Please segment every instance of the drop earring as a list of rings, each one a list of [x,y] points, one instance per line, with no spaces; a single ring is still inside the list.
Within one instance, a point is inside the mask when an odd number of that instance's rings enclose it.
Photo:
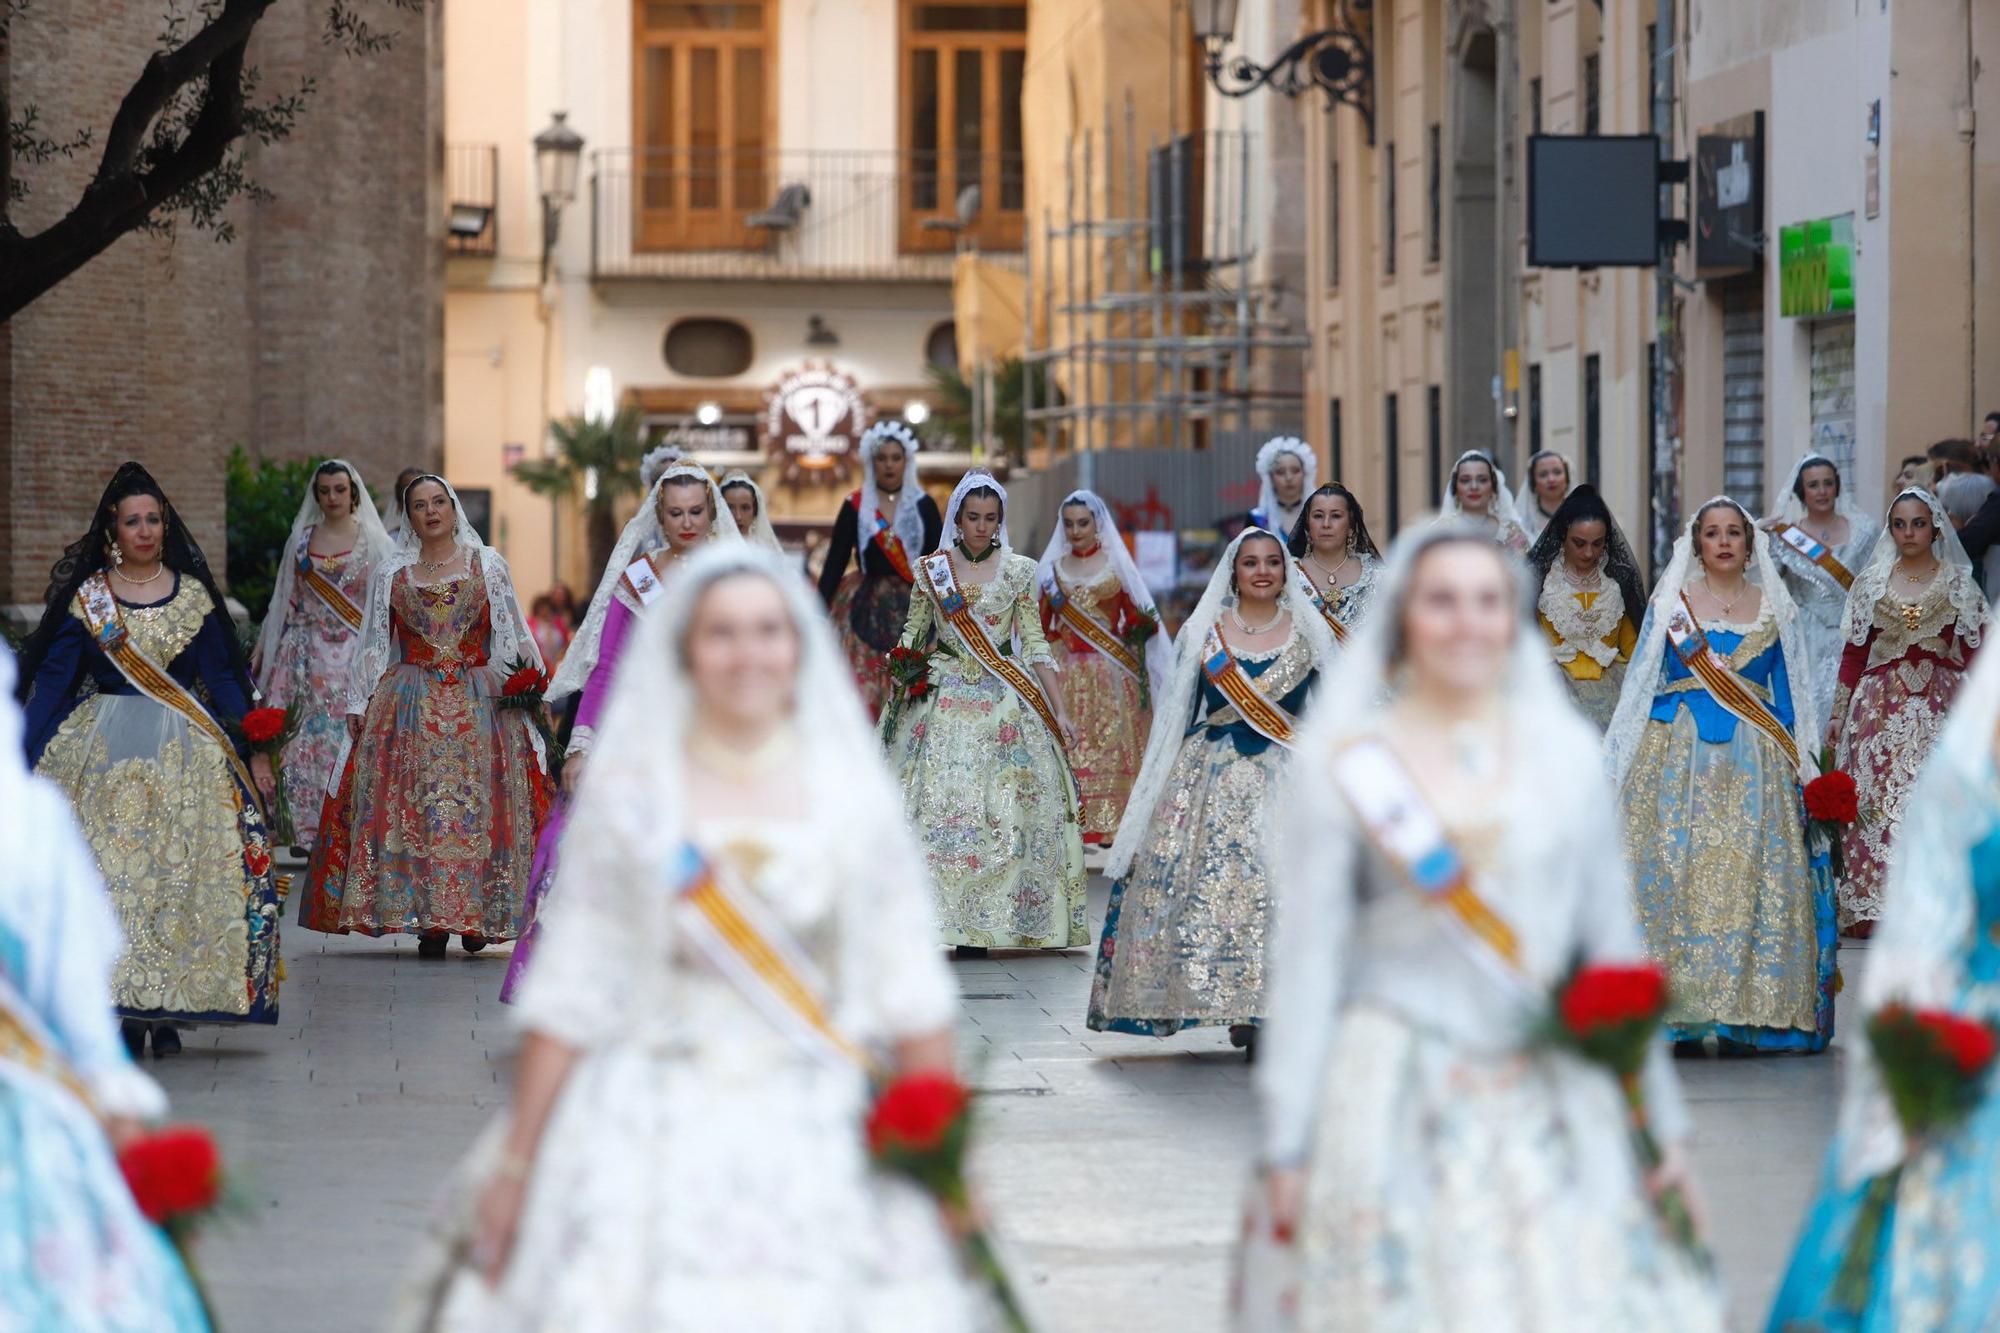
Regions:
[[[114,539],[107,538],[107,556],[114,567],[122,567],[124,560],[122,551]]]

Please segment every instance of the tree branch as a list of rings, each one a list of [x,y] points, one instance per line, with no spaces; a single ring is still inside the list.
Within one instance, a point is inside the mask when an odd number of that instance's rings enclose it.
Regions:
[[[154,54],[122,101],[107,132],[104,151],[92,187],[110,184],[117,176],[130,172],[145,144],[147,131],[181,87],[207,74],[224,53],[234,47],[240,53],[255,26],[274,0],[227,0],[219,14],[178,48]]]

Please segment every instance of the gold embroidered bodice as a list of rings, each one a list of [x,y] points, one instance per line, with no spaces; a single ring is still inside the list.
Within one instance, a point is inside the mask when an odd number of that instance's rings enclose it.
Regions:
[[[135,606],[120,602],[121,617],[133,646],[163,670],[192,644],[214,605],[205,587],[197,579],[178,575],[179,584],[172,596],[165,601],[150,606]],[[87,625],[79,597],[71,605],[71,614]]]

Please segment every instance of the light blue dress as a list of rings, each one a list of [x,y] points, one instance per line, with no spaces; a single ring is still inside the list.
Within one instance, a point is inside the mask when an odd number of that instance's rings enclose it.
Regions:
[[[1858,1060],[1822,1184],[1769,1320],[1770,1333],[1962,1333],[2000,1328],[2000,1084],[1989,1083],[1983,1103],[1958,1128],[1922,1148],[1906,1163],[1873,1266],[1872,1298],[1864,1310],[1839,1308],[1832,1293],[1868,1180],[1896,1162],[1897,1141],[1886,1154],[1859,1146],[1882,1143],[1883,1095],[1869,1062]],[[1865,984],[1874,999],[1901,997],[1993,1021],[2000,1016],[2000,779],[1987,756],[1979,773],[1933,763],[1914,790]],[[1915,936],[1919,951],[1900,947]]]
[[[112,1014],[109,978],[119,946],[118,930],[88,849],[56,788],[21,771],[17,752],[0,757],[0,961],[0,1328],[9,1333],[205,1333],[209,1326],[187,1274],[162,1232],[140,1215],[98,1121],[64,1079],[80,1084],[102,1111],[144,1117],[165,1111],[164,1097],[130,1062]],[[0,717],[0,746],[18,746],[7,717]],[[0,698],[0,713],[13,714],[12,703]]]
[[[1720,706],[1699,683],[1668,644],[1649,716],[1621,791],[1621,820],[1648,952],[1669,974],[1673,999],[1667,1018],[1669,1035],[1678,1042],[1712,1035],[1737,1048],[1800,1052],[1822,1050],[1832,1038],[1837,934],[1833,883],[1827,853],[1808,849],[1798,774],[1767,736]],[[1794,699],[1776,624],[1767,607],[1751,625],[1704,623],[1710,644],[1782,725],[1795,725]]]

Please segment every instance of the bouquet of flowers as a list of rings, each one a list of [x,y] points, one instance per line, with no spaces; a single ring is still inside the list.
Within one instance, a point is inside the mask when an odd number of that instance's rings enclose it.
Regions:
[[[547,673],[522,657],[507,663],[507,675],[496,705],[503,710],[524,712],[529,723],[541,737],[547,752],[552,776],[558,772],[561,754],[544,706],[545,694],[550,678]]]
[[[1842,847],[1844,829],[1855,822],[1858,816],[1858,794],[1856,784],[1851,775],[1834,767],[1830,751],[1823,751],[1817,759],[1821,774],[1805,785],[1803,793],[1809,839],[1828,845],[1832,872],[1838,878],[1844,871]]]
[[[253,752],[268,756],[276,780],[266,823],[272,839],[287,845],[297,841],[294,819],[283,779],[283,752],[296,734],[298,723],[291,710],[278,707],[260,707],[249,710],[243,717],[241,728],[245,740]]]
[[[1634,1143],[1643,1168],[1650,1172],[1663,1162],[1663,1153],[1649,1125],[1640,1076],[1650,1048],[1657,1039],[1669,1000],[1665,973],[1650,963],[1630,964],[1578,964],[1558,989],[1549,1028],[1549,1042],[1613,1073],[1626,1098]],[[1711,1260],[1698,1235],[1686,1200],[1677,1186],[1664,1191],[1654,1202],[1667,1228],[1705,1271]]]
[[[1009,1333],[1029,1333],[1030,1325],[988,1235],[973,1216],[964,1164],[971,1137],[971,1093],[947,1072],[927,1071],[900,1076],[880,1090],[866,1124],[870,1155],[880,1168],[908,1179],[933,1196],[961,1227],[961,1244],[968,1264],[986,1283]]]
[[[1133,607],[1134,615],[1124,626],[1120,636],[1135,656],[1143,660],[1146,644],[1161,631],[1161,625],[1157,609]],[[1143,671],[1140,677],[1141,705],[1150,708],[1149,679]]]
[[[932,687],[929,678],[930,654],[919,649],[898,646],[890,650],[887,661],[889,674],[896,687],[911,700],[926,698]]]
[[[202,1226],[222,1209],[226,1179],[219,1150],[207,1132],[198,1126],[177,1126],[148,1133],[130,1142],[119,1154],[118,1164],[137,1205],[148,1220],[161,1227],[176,1251],[212,1324],[214,1314],[194,1259],[193,1244]]]
[[[1942,1010],[1914,1009],[1899,1003],[1886,1006],[1868,1018],[1867,1035],[1884,1086],[1908,1141],[1951,1130],[1978,1105],[2000,1049],[2000,1036],[1991,1024]],[[1865,1311],[1871,1298],[1873,1270],[1889,1208],[1898,1189],[1903,1163],[1869,1180],[1834,1285],[1834,1299],[1839,1306],[1854,1312]]]

